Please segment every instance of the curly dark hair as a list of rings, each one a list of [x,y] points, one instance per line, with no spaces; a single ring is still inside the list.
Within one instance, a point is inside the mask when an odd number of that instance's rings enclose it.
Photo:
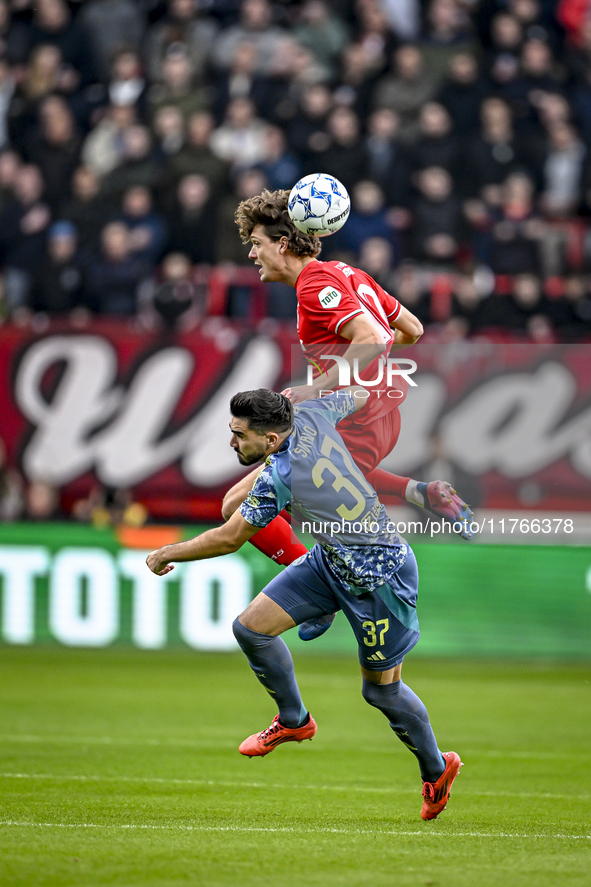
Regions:
[[[284,237],[288,238],[288,249],[294,255],[300,257],[317,257],[321,250],[321,243],[318,237],[306,235],[298,230],[289,217],[287,210],[289,191],[285,190],[270,191],[265,188],[260,195],[254,196],[240,203],[235,213],[235,221],[238,226],[241,239],[245,244],[249,241],[254,228],[258,225],[263,227],[267,236],[273,241],[277,241]]]
[[[230,410],[233,417],[247,420],[249,429],[261,434],[271,431],[282,433],[290,429],[293,425],[293,407],[288,398],[281,394],[264,388],[235,393],[230,402]]]

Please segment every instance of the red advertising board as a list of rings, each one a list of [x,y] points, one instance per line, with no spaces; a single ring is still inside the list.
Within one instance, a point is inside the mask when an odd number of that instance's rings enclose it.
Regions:
[[[236,391],[262,386],[280,390],[292,381],[295,334],[290,328],[263,325],[254,330],[214,318],[192,333],[167,335],[143,331],[127,321],[96,323],[81,330],[55,324],[40,332],[6,326],[0,329],[0,435],[6,446],[9,460],[28,480],[42,479],[60,488],[66,508],[95,484],[130,489],[156,518],[219,520],[222,494],[242,472],[228,443],[228,401]],[[434,430],[448,462],[477,482],[481,492],[480,505],[489,507],[591,510],[591,345],[555,346],[461,342],[448,345],[418,345],[402,352],[418,364],[402,412],[401,439],[383,466],[412,476],[442,456],[433,451]]]

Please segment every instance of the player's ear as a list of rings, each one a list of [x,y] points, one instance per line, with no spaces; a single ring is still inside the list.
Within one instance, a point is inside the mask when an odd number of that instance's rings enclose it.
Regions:
[[[289,243],[288,239],[286,236],[282,236],[280,239],[279,243],[280,247],[280,252],[283,253],[287,251]]]

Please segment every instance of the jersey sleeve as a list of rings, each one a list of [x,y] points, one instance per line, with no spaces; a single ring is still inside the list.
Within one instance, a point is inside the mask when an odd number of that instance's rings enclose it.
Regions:
[[[297,294],[299,310],[309,324],[325,328],[331,335],[342,335],[342,327],[354,317],[364,313],[356,295],[347,284],[346,278],[341,282],[323,270],[319,271],[309,275],[303,285],[297,288]]]
[[[393,296],[380,287],[379,288],[379,298],[390,324],[397,319],[401,309],[401,303]]]
[[[321,414],[326,419],[335,427],[343,419],[355,412],[357,404],[355,398],[350,392],[340,391],[333,392],[333,394],[307,401],[294,407],[294,415],[305,422],[306,412],[314,412],[316,415]]]
[[[256,527],[266,527],[279,513],[277,493],[273,479],[273,469],[271,464],[266,464],[257,477],[253,486],[239,508],[240,513],[249,524]]]

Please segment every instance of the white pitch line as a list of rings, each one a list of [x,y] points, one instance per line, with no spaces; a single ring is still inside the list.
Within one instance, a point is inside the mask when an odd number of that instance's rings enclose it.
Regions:
[[[169,830],[207,832],[224,832],[312,834],[326,833],[342,835],[356,835],[417,836],[441,838],[501,838],[525,840],[529,839],[582,840],[591,840],[591,835],[575,835],[557,834],[551,835],[540,833],[529,834],[509,833],[429,831],[427,826],[425,830],[407,831],[368,829],[353,829],[322,827],[307,828],[279,827],[189,825],[182,824],[158,825],[125,823],[121,824],[77,823],[24,822],[12,820],[0,821],[0,827],[43,828],[90,829]]]
[[[210,737],[199,740],[195,739],[189,740],[175,739],[177,740],[143,738],[99,737],[45,736],[21,734],[0,735],[0,741],[4,742],[25,743],[46,743],[96,745],[124,745],[140,746],[144,745],[158,747],[162,746],[173,747],[178,746],[190,748],[211,747],[212,742]],[[229,740],[223,742],[215,741],[215,748],[235,747],[235,742]]]
[[[324,784],[294,784],[207,780],[181,778],[120,776],[64,774],[34,774],[7,772],[0,772],[0,779],[9,779],[96,782],[126,782],[144,784],[161,784],[239,788],[315,791],[353,792],[387,794],[418,794],[418,787],[409,788],[393,786],[383,787]],[[574,795],[553,793],[481,791],[472,789],[471,794],[478,797],[483,796],[528,798],[563,799],[588,801],[591,796],[587,794]]]
[[[45,743],[101,745],[127,745],[140,746],[144,745],[158,747],[162,746],[171,747],[177,746],[191,748],[211,747],[214,743],[216,749],[225,748],[235,748],[235,741],[229,740],[212,742],[210,738],[188,740],[178,739],[135,738],[109,737],[78,737],[63,735],[0,734],[0,742],[29,743]],[[538,759],[543,760],[555,758],[557,752],[547,751],[519,751],[483,749],[469,750],[463,749],[462,754],[467,757],[497,757],[523,759]],[[585,759],[591,757],[591,752],[584,751],[576,752],[561,751],[561,758]]]

